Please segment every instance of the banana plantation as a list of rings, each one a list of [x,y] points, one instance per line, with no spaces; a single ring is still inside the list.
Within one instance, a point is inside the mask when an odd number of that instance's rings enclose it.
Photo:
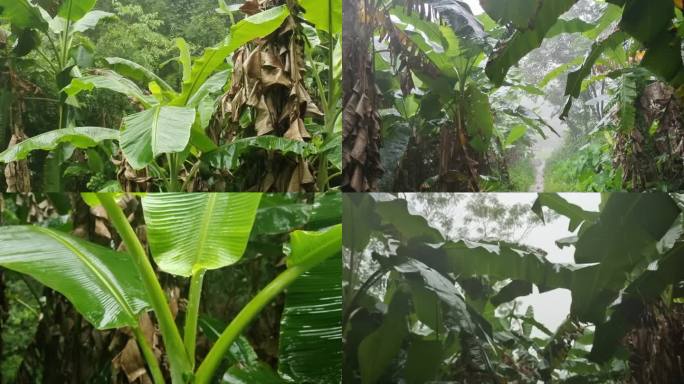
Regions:
[[[684,382],[684,220],[684,200],[680,194],[615,194],[555,195],[551,194],[527,195],[362,194],[345,194],[343,225],[344,285],[343,328],[344,352],[343,383],[651,383],[662,384]]]
[[[339,383],[341,379],[341,267],[341,194],[263,194],[258,193],[192,194],[152,194],[141,196],[112,193],[59,195],[15,194],[0,195],[0,325],[0,379],[2,383],[308,383]]]
[[[350,191],[463,192],[512,191],[681,191],[684,174],[684,50],[683,3],[678,0],[344,0],[343,103],[343,188]]]
[[[0,165],[4,171],[0,187],[7,192],[108,192],[199,191],[322,192],[338,187],[341,179],[341,50],[341,2],[334,0],[248,0],[235,5],[222,1],[185,0],[0,0]]]

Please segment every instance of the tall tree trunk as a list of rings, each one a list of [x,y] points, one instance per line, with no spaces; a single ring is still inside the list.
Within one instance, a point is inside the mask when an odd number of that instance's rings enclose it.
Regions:
[[[344,66],[343,73],[343,104],[344,108],[343,129],[343,190],[361,192],[377,190],[377,183],[383,173],[380,157],[381,135],[380,117],[377,112],[379,97],[376,90],[374,74],[372,37],[374,29],[372,20],[375,12],[374,3],[369,0],[343,0],[343,55]]]

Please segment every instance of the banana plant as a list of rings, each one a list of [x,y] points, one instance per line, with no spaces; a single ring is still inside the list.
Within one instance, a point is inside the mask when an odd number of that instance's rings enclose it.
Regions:
[[[225,59],[238,48],[252,40],[267,36],[277,29],[289,14],[287,6],[280,6],[245,18],[231,27],[231,33],[225,41],[215,47],[207,48],[201,56],[193,59],[188,44],[180,37],[176,42],[180,53],[178,59],[182,67],[182,86],[178,91],[146,67],[122,58],[105,58],[108,68],[93,70],[77,76],[62,88],[66,104],[79,108],[78,93],[95,89],[105,89],[126,95],[144,111],[124,117],[121,128],[116,138],[127,162],[135,170],[148,169],[151,173],[164,181],[163,189],[172,192],[186,189],[200,168],[202,154],[216,152],[218,146],[206,135],[205,130],[214,114],[216,95],[227,83],[230,71]],[[79,148],[89,148],[105,140],[112,139],[111,128],[96,128],[70,127],[33,138],[31,143],[22,143],[0,154],[0,162],[7,162],[25,158],[33,150],[53,150],[61,142],[68,142]],[[294,145],[285,139],[271,140],[253,140],[248,143],[238,142],[229,143],[225,152],[204,158],[212,165],[235,164],[241,152],[249,145],[272,150],[281,150],[302,155],[311,151],[305,145]],[[185,182],[180,179],[184,171],[187,176]],[[195,160],[185,165],[193,155]],[[146,89],[139,87],[141,83],[147,85]],[[164,161],[157,161],[160,156],[165,157]]]
[[[381,150],[381,159],[389,159],[395,164],[383,162],[389,171],[386,179],[391,179],[398,162],[391,160],[399,154],[401,158],[411,142],[428,142],[416,136],[432,136],[439,146],[438,156],[433,161],[438,167],[437,174],[417,180],[422,189],[436,181],[435,190],[481,190],[484,185],[479,175],[487,170],[481,164],[489,163],[488,155],[491,151],[503,158],[503,143],[496,145],[503,116],[496,113],[493,104],[496,89],[484,75],[484,64],[491,32],[460,0],[439,2],[424,1],[418,5],[410,2],[394,1],[388,9],[388,17],[375,35],[388,35],[387,43],[376,43],[376,51],[389,51],[390,55],[377,55],[375,63],[378,80],[386,99],[397,100],[389,107],[396,113],[385,113],[384,131],[390,133],[384,140],[385,148]],[[540,118],[524,108],[508,104],[497,108],[522,124],[518,139],[526,133],[528,126],[545,138],[543,128],[553,129]],[[407,96],[414,89],[419,89],[415,114],[421,123],[411,132],[405,129],[403,134],[396,134],[395,117],[404,113]],[[435,10],[444,22],[437,22],[421,14],[423,8]],[[529,92],[541,92],[533,87],[513,82],[505,85]],[[406,138],[409,133],[415,137],[413,141]]]
[[[91,67],[93,54],[90,44],[85,44],[83,33],[95,28],[102,20],[115,16],[110,13],[93,9],[97,0],[68,0],[56,2],[59,6],[54,14],[28,0],[1,0],[0,5],[0,20],[8,21],[17,35],[17,43],[11,54],[17,59],[30,54],[37,56],[36,65],[40,66],[54,81],[58,89],[64,88],[81,70]],[[45,190],[63,190],[61,184],[61,168],[63,157],[62,151],[55,151],[45,165],[46,169]],[[59,106],[59,118],[53,129],[61,129],[74,126],[75,118],[66,102],[66,95],[61,91],[57,102]]]
[[[474,369],[485,376],[513,379],[509,374],[520,376],[519,365],[525,365],[550,379],[552,371],[582,363],[588,370],[576,372],[578,377],[608,375],[618,359],[621,340],[637,325],[648,304],[661,301],[670,306],[681,300],[684,256],[684,206],[681,195],[660,193],[646,194],[604,194],[598,212],[587,211],[555,194],[540,194],[531,209],[543,220],[548,219],[548,210],[568,218],[568,231],[575,235],[555,241],[559,248],[574,246],[574,264],[551,263],[543,251],[522,245],[499,241],[448,240],[421,215],[411,213],[406,200],[386,195],[345,196],[343,225],[356,228],[344,233],[343,245],[348,251],[351,268],[356,268],[353,259],[363,257],[365,248],[371,243],[376,267],[361,284],[349,285],[344,309],[346,372],[349,382],[371,383],[397,380],[402,376],[408,383],[452,379]],[[502,318],[494,314],[510,308],[512,300],[532,293],[535,285],[540,293],[563,287],[572,294],[569,319],[555,334],[529,316],[507,315],[523,322],[522,330],[533,326],[551,338],[547,340],[534,340],[520,335],[513,328],[501,329]],[[506,359],[510,345],[536,349],[539,357],[527,362]],[[372,287],[385,278],[385,298],[378,299]],[[569,354],[568,348],[575,342],[583,345],[578,350]],[[595,326],[595,331],[586,332],[589,324]],[[456,361],[457,369],[449,370]]]
[[[155,270],[146,251],[117,201],[120,194],[98,193],[82,195],[89,204],[102,206],[126,247],[126,252],[115,251],[52,229],[36,226],[12,226],[0,228],[0,266],[29,275],[49,287],[63,294],[86,319],[98,329],[113,329],[127,327],[132,330],[155,383],[163,383],[165,376],[155,355],[139,326],[140,315],[150,310],[154,312],[164,344],[173,383],[210,383],[220,374],[219,370],[234,343],[245,344],[240,335],[261,310],[289,286],[294,289],[292,300],[299,304],[312,302],[312,296],[304,287],[321,286],[316,274],[335,273],[335,256],[340,254],[342,234],[337,200],[324,195],[318,203],[327,209],[309,213],[303,207],[278,204],[260,206],[261,194],[152,194],[141,197],[150,255],[161,272],[190,279],[188,303],[182,334],[177,326]],[[240,261],[249,245],[250,235],[285,230],[289,233],[289,253],[286,259],[287,268],[254,297],[222,331],[214,328],[215,342],[203,361],[196,361],[195,354],[203,279],[207,271],[228,267]],[[313,327],[309,342],[335,343],[330,337],[337,320],[328,318]],[[297,218],[318,222],[316,230],[295,230],[290,226],[283,228],[283,213],[297,209]],[[251,366],[236,365],[225,376],[236,380],[254,373],[275,375],[256,362]],[[303,380],[302,366],[310,370],[311,366],[294,358],[288,361],[290,378]],[[288,319],[306,310],[298,312],[284,314]],[[298,280],[310,282],[296,289]],[[287,323],[303,324],[300,317]],[[333,306],[342,302],[333,300]]]
[[[341,84],[342,64],[342,0],[328,0],[322,3],[315,0],[300,0],[299,4],[304,10],[302,15],[303,19],[313,24],[315,28],[327,38],[328,43],[325,47],[325,64],[319,65],[312,56],[313,41],[317,38],[307,36],[309,40],[309,46],[305,47],[307,57],[313,69],[313,74],[316,85],[321,91],[323,111],[325,121],[324,126],[324,139],[326,143],[325,148],[341,148],[341,88],[337,85]],[[331,179],[340,174],[328,175],[328,162],[332,161],[336,168],[341,171],[341,154],[331,156],[327,153],[321,153],[319,162],[318,185],[318,190],[326,190]],[[325,88],[317,67],[323,67],[327,76],[327,92],[323,92]],[[333,157],[339,156],[336,162]]]

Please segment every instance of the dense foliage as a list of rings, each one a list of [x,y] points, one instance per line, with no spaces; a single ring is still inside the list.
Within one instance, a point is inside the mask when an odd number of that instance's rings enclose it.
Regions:
[[[0,230],[0,273],[2,284],[2,346],[12,346],[1,350],[3,382],[90,382],[148,382],[201,383],[220,382],[334,383],[340,380],[341,367],[340,194],[301,195],[199,194],[151,194],[138,198],[126,195],[105,194],[74,196],[54,195],[36,206],[33,195],[6,195],[2,205],[3,225]],[[94,342],[85,356],[73,355],[74,351],[89,345]],[[250,333],[248,326],[264,311]],[[29,317],[23,328],[14,322]],[[23,338],[25,345],[10,344]]]
[[[180,1],[76,0],[1,0],[0,5],[0,69],[0,149],[0,163],[5,164],[4,188],[11,192],[50,191],[270,191],[277,192],[324,191],[337,186],[341,169],[339,84],[341,72],[341,2],[333,0],[320,4],[315,1],[250,0],[242,4],[189,0]]]
[[[467,214],[499,229],[454,237],[434,228],[454,227],[434,220],[431,213],[423,213],[429,220],[409,208],[408,200],[425,207],[422,211],[445,210],[451,203],[447,197],[375,195],[346,195],[344,199],[344,231],[345,273],[345,300],[343,312],[345,360],[343,382],[352,383],[449,381],[459,383],[551,382],[586,383],[670,383],[682,381],[682,360],[684,256],[684,203],[681,195],[653,194],[604,194],[598,212],[586,211],[555,194],[540,194],[534,205],[524,208],[543,222],[551,214],[568,218],[571,237],[556,240],[559,247],[574,247],[574,264],[560,264],[549,261],[544,251],[517,243],[507,235],[506,213],[493,198],[475,198]],[[536,320],[533,310],[518,307],[520,296],[566,288],[572,295],[569,317],[553,332]],[[511,216],[521,220],[521,206],[513,206]],[[485,227],[469,222],[468,229]]]
[[[684,174],[682,157],[684,83],[682,5],[678,0],[617,0],[480,0],[485,13],[475,16],[466,2],[458,0],[388,1],[345,1],[344,37],[345,43],[344,109],[344,188],[355,191],[453,191],[530,190],[536,180],[538,189],[564,190],[599,191],[622,190],[680,190]],[[559,125],[548,118],[554,107],[569,129],[563,147],[533,177],[535,161],[542,161],[533,142],[558,134]]]

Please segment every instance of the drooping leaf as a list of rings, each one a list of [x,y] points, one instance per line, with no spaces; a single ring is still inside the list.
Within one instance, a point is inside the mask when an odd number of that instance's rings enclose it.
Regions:
[[[372,229],[376,227],[379,221],[379,217],[373,214],[375,202],[370,194],[343,194],[342,204],[343,210],[343,228],[346,228],[343,232],[343,246],[353,252],[359,252],[365,249],[370,240]]]
[[[657,262],[657,266],[648,269],[626,288],[619,302],[611,306],[611,317],[604,323],[597,324],[591,352],[589,356],[590,360],[599,364],[608,361],[617,351],[626,333],[637,325],[646,305],[659,300],[662,293],[667,287],[680,281],[684,278],[684,248],[681,242],[670,250]]]
[[[280,327],[278,371],[284,376],[292,378],[297,382],[306,383],[337,384],[341,382],[342,362],[342,261],[340,256],[329,258],[313,269],[301,276],[288,288]]]
[[[642,66],[667,81],[672,82],[676,85],[682,82],[676,78],[684,75],[684,63],[682,59],[680,49],[683,39],[671,30],[664,30],[653,43],[649,45],[641,63]]]
[[[151,106],[158,103],[155,98],[147,94],[132,81],[111,70],[98,70],[97,74],[85,76],[73,79],[70,84],[65,87],[62,91],[68,96],[67,103],[78,107],[78,103],[76,96],[83,91],[90,91],[96,88],[101,89],[107,89],[127,96],[135,99],[147,107]]]
[[[290,14],[286,5],[280,5],[259,13],[244,18],[232,27],[227,46],[227,55],[249,42],[255,39],[267,36],[277,29]]]
[[[139,113],[127,116],[123,120],[123,126],[120,139],[121,148],[127,160],[134,169],[142,169],[150,163],[159,155],[167,153],[175,153],[182,152],[186,147],[190,139],[191,129],[196,117],[196,111],[192,108],[171,107],[158,105]]]
[[[227,193],[215,194],[150,194],[142,198],[144,216],[148,233],[148,239],[153,256],[160,269],[168,273],[183,276],[191,276],[194,272],[221,268],[236,263],[242,257],[247,245],[255,218],[261,195],[257,193]]]
[[[501,85],[510,68],[515,65],[525,56],[534,49],[538,48],[549,31],[556,23],[559,17],[573,6],[578,0],[529,0],[541,4],[537,7],[533,8],[525,8],[529,11],[533,9],[537,10],[532,18],[530,18],[526,28],[517,30],[509,39],[500,42],[496,51],[491,57],[486,67],[486,72],[489,78],[497,85]],[[497,1],[499,5],[505,1]]]
[[[276,151],[285,154],[303,155],[306,153],[311,153],[314,149],[309,143],[273,136],[260,136],[240,139],[220,147],[216,150],[206,154],[204,159],[213,167],[228,170],[233,170],[239,167],[241,157],[250,151],[257,150]]]
[[[290,266],[302,265],[307,266],[314,266],[331,257],[341,252],[342,232],[342,225],[338,224],[320,231],[303,231],[299,230],[291,233],[290,240],[291,252],[287,259],[287,265]]]
[[[544,291],[557,288],[570,288],[574,281],[574,273],[577,268],[572,266],[552,263],[545,260],[543,253],[519,245],[500,243],[475,242],[464,240],[452,242],[447,242],[434,252],[443,253],[450,271],[455,274],[465,276],[487,276],[496,280],[504,280],[508,279],[528,281],[538,286],[540,291]],[[421,259],[425,262],[429,262],[428,253]]]
[[[148,299],[140,278],[129,256],[88,242],[51,229],[34,226],[9,226],[0,228],[0,266],[29,275],[49,287],[63,294],[86,319],[98,329],[111,329],[138,324],[138,315],[148,307]]]
[[[77,21],[84,17],[87,13],[91,11],[96,4],[97,0],[65,0],[60,7],[58,11],[58,16],[71,21]]]
[[[414,259],[410,259],[393,267],[396,271],[403,274],[416,274],[422,279],[425,287],[436,294],[438,298],[452,307],[459,307],[460,310],[465,311],[466,307],[464,299],[459,293],[454,284],[436,270],[429,267],[418,260]]]
[[[373,211],[377,213],[381,219],[383,224],[389,225],[395,228],[401,239],[409,239],[422,240],[429,243],[438,243],[444,240],[442,234],[436,229],[430,226],[426,219],[422,216],[417,214],[411,214],[408,209],[408,204],[406,200],[400,199],[385,201],[377,201]]]
[[[86,13],[81,19],[80,19],[74,23],[71,30],[75,32],[80,32],[82,33],[94,28],[99,24],[99,22],[105,19],[114,17],[115,15],[111,13],[97,10]]]
[[[140,82],[149,82],[154,81],[167,92],[175,92],[171,86],[150,70],[137,63],[126,59],[115,57],[109,57],[104,59],[110,68],[122,75]]]
[[[30,138],[0,153],[0,163],[6,163],[26,159],[31,152],[38,150],[43,150],[47,151],[54,150],[60,143],[68,143],[78,148],[90,148],[105,140],[116,140],[120,137],[117,130],[95,127],[77,127],[50,131],[46,133]]]
[[[370,384],[377,383],[384,373],[388,366],[398,353],[403,343],[409,332],[407,326],[407,322],[406,317],[409,311],[409,304],[408,295],[401,292],[397,292],[392,299],[387,313],[384,317],[383,322],[381,326],[364,338],[358,349],[358,362],[361,374],[361,382],[364,384]]]
[[[568,218],[570,221],[568,228],[570,232],[574,232],[582,223],[586,222],[593,223],[598,217],[598,213],[586,211],[577,205],[570,203],[559,195],[552,193],[543,193],[538,195],[538,197],[532,207],[532,211],[543,221],[546,221],[541,207],[546,207]]]
[[[580,96],[582,89],[582,84],[586,77],[590,75],[593,67],[605,50],[613,48],[625,41],[628,36],[623,32],[618,30],[604,39],[594,43],[587,57],[582,65],[579,69],[568,74],[568,78],[566,84],[565,95],[570,97],[561,116],[564,118],[568,116],[572,103],[572,99]]]
[[[572,288],[572,298],[571,313],[581,321],[602,322],[605,316],[605,308],[617,297],[625,282],[628,274],[644,257],[651,259],[658,258],[657,244],[668,231],[681,212],[672,199],[667,194],[625,194],[618,193],[610,195],[596,223],[583,232],[576,244],[575,259],[576,263],[599,263],[575,272],[575,283]]]
[[[548,129],[552,132],[558,136],[560,136],[554,127],[551,125],[544,119],[535,112],[523,106],[519,106],[515,109],[507,108],[503,109],[503,113],[510,115],[519,119],[523,122],[529,127],[533,128],[542,138],[546,139],[547,136],[544,131],[544,128]]]
[[[342,208],[342,195],[337,193],[316,194],[313,204],[302,201],[303,195],[291,193],[293,194],[267,194],[262,198],[257,215],[252,235],[272,235],[288,233],[298,229],[317,230],[337,224],[341,222]]]
[[[303,14],[303,18],[315,25],[319,29],[332,34],[337,34],[342,32],[342,0],[300,0],[298,4],[306,10]]]
[[[533,288],[532,284],[528,281],[522,280],[513,280],[499,291],[496,295],[491,298],[491,303],[495,306],[508,302],[517,298],[521,296],[525,296],[533,293]]]
[[[672,20],[674,17],[674,7],[671,0],[654,0],[652,1],[630,1],[626,2],[622,15],[622,19],[619,26],[624,31],[629,34],[642,43],[648,46],[660,37],[661,33],[672,25]]]
[[[0,19],[6,19],[14,26],[22,29],[35,28],[45,32],[48,30],[48,24],[42,17],[39,8],[30,3],[29,0],[0,0]]]
[[[298,194],[266,194],[262,199],[257,214],[257,218],[254,225],[252,236],[281,234],[288,233],[296,229],[301,229],[310,219],[313,206],[301,201],[301,196]]]

